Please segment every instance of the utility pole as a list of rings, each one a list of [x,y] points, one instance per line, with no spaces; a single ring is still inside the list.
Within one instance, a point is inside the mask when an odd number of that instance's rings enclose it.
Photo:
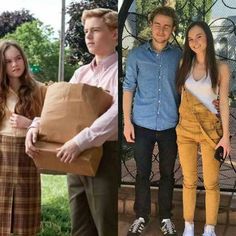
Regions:
[[[64,54],[65,38],[65,0],[62,0],[61,17],[61,24],[60,41],[60,48],[59,61],[58,78],[58,82],[63,81],[64,81]]]

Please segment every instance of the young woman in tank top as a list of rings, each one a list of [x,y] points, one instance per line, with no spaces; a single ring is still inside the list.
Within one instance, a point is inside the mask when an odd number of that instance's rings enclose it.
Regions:
[[[215,236],[215,226],[217,222],[217,218],[220,199],[219,178],[219,174],[220,162],[214,158],[215,150],[221,145],[224,150],[223,154],[225,158],[230,152],[229,127],[229,104],[228,99],[229,81],[230,73],[228,65],[224,62],[216,61],[213,38],[210,28],[205,22],[198,21],[191,24],[187,29],[184,49],[183,60],[177,76],[177,88],[181,95],[181,102],[179,110],[180,117],[178,126],[176,127],[179,156],[183,174],[183,207],[185,226],[183,236],[194,236],[194,214],[196,202],[196,191],[198,179],[197,167],[198,151],[200,145],[203,170],[203,174],[205,193],[206,222],[203,235],[206,236]],[[219,115],[212,102],[219,96]]]

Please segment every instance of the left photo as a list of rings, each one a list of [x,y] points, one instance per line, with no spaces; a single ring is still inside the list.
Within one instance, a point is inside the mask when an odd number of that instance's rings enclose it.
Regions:
[[[29,236],[118,236],[118,190],[120,179],[120,161],[118,151],[118,56],[117,50],[118,42],[118,1],[89,1],[55,0],[34,2],[27,0],[9,0],[2,5],[0,12],[0,193],[0,236],[20,235]]]

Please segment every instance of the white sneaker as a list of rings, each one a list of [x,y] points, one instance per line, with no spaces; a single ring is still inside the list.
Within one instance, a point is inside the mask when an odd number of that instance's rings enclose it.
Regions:
[[[142,234],[140,233],[142,233],[144,229],[146,224],[144,218],[140,217],[136,219],[130,227],[128,232],[127,236],[138,236]]]
[[[160,226],[161,231],[164,236],[177,236],[177,234],[174,223],[170,220],[172,219],[167,218],[169,219],[163,219],[161,223],[161,228]]]
[[[202,236],[216,236],[215,231],[215,226],[213,225],[205,225],[204,230],[204,232]]]
[[[194,223],[192,223],[185,221],[185,230],[184,228],[183,236],[194,236]]]

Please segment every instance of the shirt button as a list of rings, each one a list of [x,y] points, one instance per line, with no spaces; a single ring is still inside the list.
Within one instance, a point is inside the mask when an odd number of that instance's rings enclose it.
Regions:
[[[161,89],[158,89],[158,91],[161,91]]]
[[[158,102],[159,103],[161,103],[160,99]]]

